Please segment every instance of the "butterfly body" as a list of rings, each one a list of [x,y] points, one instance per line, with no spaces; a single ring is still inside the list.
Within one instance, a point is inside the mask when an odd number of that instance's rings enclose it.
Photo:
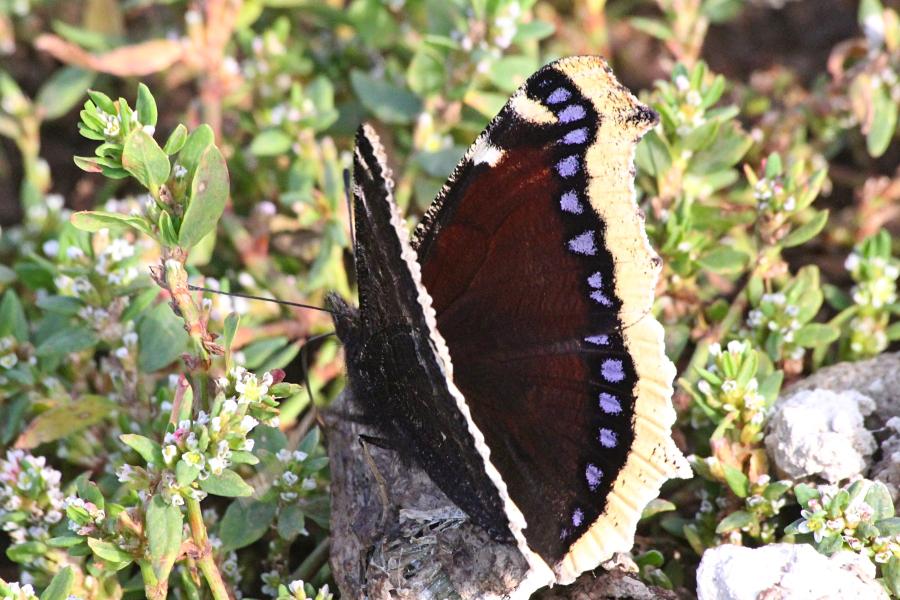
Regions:
[[[661,326],[648,314],[660,262],[649,247],[634,199],[632,162],[635,143],[657,118],[619,85],[600,58],[578,57],[549,64],[525,83],[472,146],[419,225],[412,241],[393,201],[390,174],[377,137],[369,127],[360,128],[354,156],[354,202],[359,310],[354,312],[338,298],[337,332],[346,347],[350,385],[359,410],[400,453],[416,461],[444,493],[494,538],[513,541],[529,563],[531,586],[569,581],[619,550],[627,550],[643,504],[657,494],[662,480],[685,473],[684,461],[667,434],[675,415],[669,400],[673,368],[663,354]]]

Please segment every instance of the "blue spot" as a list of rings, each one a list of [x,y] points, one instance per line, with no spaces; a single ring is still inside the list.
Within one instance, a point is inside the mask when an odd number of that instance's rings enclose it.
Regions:
[[[605,359],[601,366],[601,373],[604,379],[610,382],[614,383],[622,381],[625,376],[623,364],[620,359]]]
[[[592,255],[596,254],[596,245],[594,237],[594,231],[588,230],[572,239],[568,242],[568,246],[571,251],[579,254],[588,255]]]
[[[585,338],[586,342],[596,345],[605,346],[609,344],[609,339],[608,335],[603,334],[601,335],[589,336]]]
[[[584,513],[580,508],[576,508],[572,515],[572,523],[574,527],[579,527],[582,525],[584,518]]]
[[[596,272],[588,278],[588,284],[593,288],[598,288],[596,289],[602,288],[602,282],[603,280],[601,272]]]
[[[613,431],[604,427],[599,430],[599,434],[598,438],[601,445],[606,448],[612,448],[616,446],[618,441],[617,434]]]
[[[612,305],[612,301],[601,291],[595,289],[590,295],[591,298],[599,303],[604,306],[608,307]]]
[[[567,106],[558,115],[559,120],[563,123],[569,123],[584,118],[586,115],[586,110],[580,105],[575,104]]]
[[[573,155],[574,156],[569,156],[559,161],[556,166],[559,175],[565,178],[571,177],[577,173],[580,167],[578,157]]]
[[[620,414],[622,410],[620,402],[616,396],[602,391],[599,395],[599,406],[604,413],[614,415]]]
[[[600,468],[593,464],[588,464],[586,470],[585,475],[590,491],[596,491],[600,484],[603,477],[603,472]]]
[[[564,102],[568,100],[571,96],[571,92],[563,87],[559,87],[550,94],[547,99],[547,103],[552,104],[556,104]]]
[[[575,191],[567,191],[560,197],[560,205],[562,210],[574,214],[583,214],[583,207]]]
[[[588,133],[586,128],[582,128],[571,131],[566,134],[562,140],[563,144],[582,144],[587,141]]]

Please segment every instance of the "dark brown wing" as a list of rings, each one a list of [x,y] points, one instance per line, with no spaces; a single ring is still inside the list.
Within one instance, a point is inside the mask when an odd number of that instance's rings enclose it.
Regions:
[[[416,232],[415,242],[424,284],[433,299],[438,328],[448,344],[456,380],[514,502],[525,516],[527,544],[554,567],[563,582],[622,548],[627,550],[642,504],[658,493],[659,484],[684,464],[667,434],[675,415],[670,405],[672,367],[664,357],[659,324],[648,316],[659,265],[645,236],[633,197],[631,162],[636,141],[656,118],[615,81],[601,59],[583,57],[555,62],[531,77],[470,149]]]

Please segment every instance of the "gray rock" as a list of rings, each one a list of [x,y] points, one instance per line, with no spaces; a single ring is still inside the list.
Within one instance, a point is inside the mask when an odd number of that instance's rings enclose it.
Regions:
[[[871,470],[870,478],[884,483],[896,504],[900,498],[900,417],[892,417],[886,424],[887,428],[893,432],[881,445],[882,458]]]
[[[875,410],[868,420],[872,429],[883,426],[892,417],[900,417],[900,353],[884,353],[874,358],[863,361],[842,363],[821,369],[815,373],[791,386],[781,394],[786,398],[799,390],[826,389],[837,391],[854,390],[870,397],[876,404]]]
[[[794,479],[817,476],[834,483],[865,472],[869,465],[869,459],[878,447],[874,438],[864,425],[864,417],[875,410],[875,402],[870,398],[852,389],[840,392],[823,389],[803,389],[779,400],[770,419],[765,444],[779,473]]]
[[[888,600],[888,595],[875,578],[875,565],[867,558],[851,552],[839,552],[829,558],[817,552],[812,546],[804,544],[774,544],[754,549],[731,545],[725,545],[709,549],[703,555],[697,574],[698,600],[757,600],[761,598],[783,600],[824,600],[853,598],[873,600]]]

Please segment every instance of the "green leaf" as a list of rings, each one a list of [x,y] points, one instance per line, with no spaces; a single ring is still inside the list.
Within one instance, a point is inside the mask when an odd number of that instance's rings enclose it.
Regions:
[[[802,483],[794,486],[794,494],[798,502],[802,507],[806,508],[810,500],[819,498],[819,492],[813,487]]]
[[[176,360],[186,349],[189,337],[185,330],[183,321],[174,314],[168,304],[160,304],[143,315],[138,326],[139,347],[138,364],[141,370],[146,373],[157,371],[167,366]]]
[[[122,167],[130,173],[145,187],[153,193],[163,184],[167,181],[170,171],[170,163],[166,153],[151,136],[141,129],[136,129],[127,138],[124,147],[122,157]]]
[[[11,561],[23,564],[27,564],[32,563],[39,558],[43,557],[47,551],[47,547],[43,542],[33,541],[11,545],[6,550],[6,555]]]
[[[268,531],[275,517],[277,506],[276,502],[263,502],[258,500],[241,498],[232,502],[228,507],[219,527],[218,534],[223,544],[222,552],[243,548],[257,541]]]
[[[152,498],[146,513],[146,527],[150,560],[155,574],[161,582],[167,579],[176,560],[179,556],[183,533],[183,517],[180,509],[166,501],[158,494]]]
[[[112,543],[95,538],[89,537],[87,540],[88,545],[96,556],[106,561],[113,563],[126,563],[132,560],[132,555],[120,549]]]
[[[866,494],[865,499],[866,503],[873,508],[873,520],[878,521],[894,517],[895,511],[890,493],[887,488],[883,483],[874,481]]]
[[[80,211],[73,214],[71,218],[72,224],[77,228],[83,231],[94,232],[107,228],[115,231],[125,227],[131,227],[140,231],[147,233],[149,229],[144,219],[140,217],[102,211]]]
[[[538,67],[536,60],[531,56],[507,56],[495,61],[487,73],[488,77],[497,88],[511,93],[520,87],[525,81]]]
[[[152,463],[160,466],[164,464],[161,448],[160,444],[144,436],[136,434],[122,434],[119,437],[122,442],[136,451],[144,460],[148,464]]]
[[[867,149],[871,157],[880,157],[887,149],[896,132],[898,119],[898,104],[892,97],[885,85],[879,85],[873,90],[872,99],[872,107],[874,111],[869,131],[866,137]]]
[[[201,472],[201,468],[197,465],[188,464],[184,459],[178,461],[175,468],[176,474],[176,482],[181,486],[187,486],[194,482]]]
[[[277,530],[279,535],[282,539],[290,541],[301,535],[309,535],[305,527],[305,516],[301,506],[297,504],[290,504],[282,508],[278,517],[277,526]]]
[[[409,91],[358,70],[353,70],[350,75],[351,84],[356,95],[365,108],[385,123],[396,124],[410,124],[421,111],[421,103],[418,97]]]
[[[79,298],[68,296],[51,295],[53,296],[44,296],[38,299],[36,305],[44,311],[55,313],[68,316],[75,315],[80,309],[84,307],[84,302]]]
[[[720,273],[737,273],[743,270],[749,258],[747,254],[741,251],[726,247],[718,247],[702,255],[697,261],[702,267],[713,272]]]
[[[47,544],[52,547],[63,548],[68,548],[76,546],[84,542],[84,537],[77,535],[66,535],[50,538],[47,542]]]
[[[218,148],[210,145],[200,159],[191,186],[191,194],[189,203],[180,227],[178,242],[181,247],[188,248],[195,245],[206,235],[215,229],[216,225],[224,210],[229,193],[229,177],[226,162]]]
[[[230,351],[231,345],[240,323],[240,314],[233,312],[224,319],[223,334],[223,345],[227,355]]]
[[[421,96],[437,92],[443,88],[445,80],[445,72],[444,59],[441,53],[423,44],[418,48],[410,63],[406,75],[408,84],[411,90]]]
[[[803,326],[795,332],[794,343],[800,346],[808,348],[831,343],[838,339],[840,335],[840,330],[832,325],[819,323],[810,323]]]
[[[164,145],[163,150],[170,156],[171,156],[179,152],[185,145],[187,138],[187,128],[182,124],[178,124],[176,128],[172,132]]]
[[[106,504],[104,496],[97,485],[88,479],[89,473],[84,473],[75,480],[76,487],[79,497],[88,502],[92,503],[100,509],[103,510]]]
[[[159,231],[161,243],[167,247],[172,247],[177,245],[178,238],[173,220],[170,214],[167,210],[161,210],[157,223]]]
[[[738,510],[730,514],[717,524],[715,532],[718,534],[723,534],[735,530],[739,530],[753,523],[755,517],[750,513],[742,510]]]
[[[48,586],[44,590],[40,596],[40,600],[65,600],[68,596],[75,579],[72,567],[65,567],[55,575]]]
[[[782,240],[782,246],[786,248],[798,246],[808,241],[820,233],[828,221],[829,213],[828,209],[816,212],[814,217],[800,227],[794,230]]]
[[[54,72],[41,87],[37,94],[35,102],[43,120],[52,120],[63,116],[76,106],[84,96],[88,87],[92,84],[96,76],[95,72],[73,67],[64,67]]]
[[[552,35],[555,31],[555,25],[549,22],[536,20],[525,23],[520,23],[512,42],[517,45],[532,41],[538,41],[546,38]]]
[[[821,553],[827,556],[830,556],[841,549],[843,546],[843,537],[839,534],[831,534],[825,536],[821,541],[816,544],[816,549]]]
[[[885,332],[888,340],[891,341],[895,341],[900,340],[900,322],[896,322],[889,326]]]
[[[722,465],[726,482],[735,495],[741,498],[747,497],[749,493],[749,479],[741,470],[727,464]]]
[[[28,341],[28,324],[23,307],[17,295],[14,290],[8,288],[0,302],[0,337],[11,335],[21,342]]]
[[[292,138],[283,131],[279,129],[267,129],[257,134],[252,141],[249,147],[249,151],[256,156],[280,156],[290,151],[293,142]]]
[[[226,469],[219,475],[211,475],[204,480],[200,480],[200,487],[209,494],[227,497],[243,497],[250,496],[253,492],[253,488],[246,483],[238,474],[231,470]]]
[[[675,511],[677,508],[675,504],[667,500],[659,498],[655,499],[650,501],[644,509],[641,516],[641,520],[645,520],[663,512]]]
[[[87,90],[87,93],[91,100],[98,108],[111,115],[116,115],[118,112],[114,103],[107,95],[102,92],[94,90]]]
[[[671,29],[662,22],[656,19],[652,19],[644,17],[633,17],[627,20],[630,25],[639,31],[661,40],[668,40],[673,37],[673,33]]]
[[[28,449],[34,448],[42,444],[64,438],[85,428],[95,424],[112,415],[116,408],[115,404],[105,397],[97,395],[86,395],[71,403],[55,406],[35,417],[15,442],[17,447]]]
[[[193,131],[188,137],[184,145],[179,153],[177,163],[187,169],[188,173],[186,177],[192,179],[201,158],[209,146],[214,143],[214,133],[209,125],[203,124]]]
[[[894,536],[900,534],[900,517],[892,517],[878,520],[875,524],[879,531],[879,535],[884,536]]]
[[[658,177],[662,174],[666,173],[671,165],[671,159],[669,150],[665,143],[655,131],[651,130],[644,137],[638,145],[635,157],[636,164],[640,170],[654,177]]]
[[[55,332],[41,342],[34,351],[38,357],[53,356],[63,356],[70,353],[82,351],[95,346],[99,340],[94,332],[86,326],[71,326]]]
[[[157,123],[157,107],[155,99],[147,86],[143,83],[138,83],[137,96],[135,108],[138,115],[138,121],[143,125],[150,125],[155,127]]]
[[[884,584],[893,596],[896,597],[900,596],[900,558],[893,556],[881,568]]]
[[[665,558],[663,554],[657,550],[651,549],[635,557],[635,562],[641,567],[649,566],[658,568],[663,566],[665,562]]]

